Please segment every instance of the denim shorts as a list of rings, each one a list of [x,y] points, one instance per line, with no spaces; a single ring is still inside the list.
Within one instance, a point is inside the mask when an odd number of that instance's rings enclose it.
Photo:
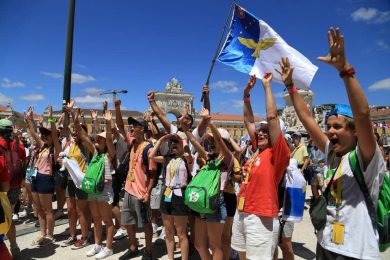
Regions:
[[[112,185],[112,183],[105,183],[105,185],[102,193],[98,194],[87,194],[88,196],[88,201],[104,201],[108,203],[108,204],[112,204],[114,200],[114,195]]]
[[[202,220],[206,222],[212,222],[225,223],[227,218],[227,214],[226,205],[224,199],[223,193],[220,193],[219,196],[219,206],[215,211],[214,213],[208,214],[200,214],[201,221]]]
[[[42,194],[53,194],[55,185],[54,184],[54,177],[51,175],[46,174],[42,174],[38,172],[36,176],[32,178],[32,182],[31,191],[34,192]]]

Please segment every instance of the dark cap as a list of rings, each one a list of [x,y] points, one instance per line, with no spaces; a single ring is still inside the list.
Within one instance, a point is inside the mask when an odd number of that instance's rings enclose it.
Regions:
[[[51,135],[51,130],[47,128],[43,127],[39,127],[39,131],[41,134],[46,136]]]
[[[295,132],[291,134],[291,137],[301,137],[302,136],[301,133],[297,132]]]
[[[128,120],[128,124],[130,125],[134,125],[141,126],[145,129],[147,129],[148,126],[146,122],[143,118],[137,118],[129,117]]]

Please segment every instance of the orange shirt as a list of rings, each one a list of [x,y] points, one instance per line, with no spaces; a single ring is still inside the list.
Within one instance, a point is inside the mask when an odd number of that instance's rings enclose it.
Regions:
[[[248,183],[242,182],[238,196],[238,203],[243,196],[244,198],[244,203],[243,212],[265,217],[277,217],[279,209],[278,204],[278,185],[282,178],[285,170],[289,166],[290,150],[282,134],[281,133],[274,145],[270,148],[266,149],[257,155],[253,162],[249,175]],[[249,159],[243,167],[244,174],[247,171],[250,163]]]
[[[147,143],[147,141],[145,145],[139,144],[136,149],[132,149],[130,154],[129,171],[125,185],[125,191],[134,196],[140,199],[142,199],[147,192],[147,189],[149,185],[150,178],[146,175],[146,171],[144,163],[142,161],[142,153]],[[149,171],[157,170],[156,164],[153,160],[149,160]],[[132,170],[132,162],[135,162],[135,166]],[[129,178],[131,174],[131,170],[133,175],[133,179]],[[152,149],[149,149],[148,154],[151,153]]]

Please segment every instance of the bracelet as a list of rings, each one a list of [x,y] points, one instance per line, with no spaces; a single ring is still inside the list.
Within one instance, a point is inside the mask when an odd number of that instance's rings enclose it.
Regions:
[[[288,84],[285,84],[286,88],[288,89],[294,86],[294,83],[292,82]]]
[[[48,122],[51,123],[56,123],[56,121],[53,117],[49,117],[51,118],[48,118]]]
[[[297,88],[293,85],[292,87],[287,88],[288,93],[290,94],[297,93],[298,92]]]
[[[340,72],[339,75],[342,78],[347,77],[345,76],[352,77],[355,75],[355,70],[351,65],[350,68],[347,69]]]

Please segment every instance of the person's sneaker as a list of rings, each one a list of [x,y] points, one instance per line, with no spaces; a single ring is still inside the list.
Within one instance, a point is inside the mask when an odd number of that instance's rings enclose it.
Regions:
[[[34,226],[38,228],[40,227],[39,219]]]
[[[165,228],[163,227],[160,234],[158,238],[159,239],[165,240]]]
[[[55,242],[55,241],[54,237],[47,236],[40,242],[38,243],[39,247],[44,247]]]
[[[113,250],[111,249],[109,249],[105,247],[103,248],[102,248],[100,252],[95,256],[95,259],[103,259],[112,255],[113,254]]]
[[[90,250],[86,253],[86,256],[89,257],[93,256],[97,254],[101,251],[102,247],[103,246],[95,244],[93,245],[92,245]]]
[[[158,225],[154,223],[152,223],[153,230],[153,234],[156,234],[158,230]]]
[[[61,244],[61,247],[67,247],[73,245],[76,241],[77,243],[77,237],[75,236],[73,237],[71,236]]]
[[[152,254],[153,253],[149,252],[144,251],[142,256],[141,260],[152,260]]]
[[[119,228],[113,238],[114,240],[118,240],[124,238],[128,235],[127,232],[127,230],[120,228]]]
[[[19,219],[19,215],[17,214],[13,214],[12,219],[12,220],[17,221]]]
[[[21,255],[20,248],[17,246],[13,247],[11,247],[10,250],[13,259],[20,259]]]
[[[84,239],[82,238],[78,240],[73,244],[74,245],[70,248],[73,250],[75,250],[83,248],[91,244],[89,243],[88,239],[84,238]]]
[[[129,249],[124,253],[126,254],[124,254],[117,259],[121,260],[125,260],[130,259],[134,257],[138,256],[139,252],[138,249],[134,251],[133,251]]]
[[[55,219],[56,220],[57,220],[63,217],[64,215],[63,210],[56,210],[54,215]]]

